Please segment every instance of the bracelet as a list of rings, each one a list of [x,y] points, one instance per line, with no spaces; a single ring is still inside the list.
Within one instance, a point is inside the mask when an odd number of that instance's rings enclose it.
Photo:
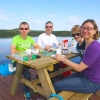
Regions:
[[[65,63],[66,57],[63,61],[64,65]]]

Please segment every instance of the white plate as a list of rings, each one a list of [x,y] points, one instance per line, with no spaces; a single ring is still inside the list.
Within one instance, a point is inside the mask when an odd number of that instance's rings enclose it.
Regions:
[[[51,55],[52,58],[55,58],[55,55]]]
[[[80,53],[77,51],[72,51],[72,53]]]
[[[79,53],[76,48],[72,48],[72,51],[70,52],[75,53]]]
[[[51,55],[52,58],[55,58],[55,55]],[[65,55],[61,55],[64,57],[65,57]]]

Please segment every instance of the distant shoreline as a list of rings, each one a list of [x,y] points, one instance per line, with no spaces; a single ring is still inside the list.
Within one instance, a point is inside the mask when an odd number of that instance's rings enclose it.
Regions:
[[[14,29],[16,30],[0,30],[0,38],[11,38],[19,34],[18,30]],[[52,33],[56,36],[63,37],[72,35],[71,34],[71,32],[69,31],[52,31]],[[28,35],[34,37],[36,37],[45,32],[46,31],[33,31],[31,30]],[[8,34],[9,34],[9,35],[8,36]]]

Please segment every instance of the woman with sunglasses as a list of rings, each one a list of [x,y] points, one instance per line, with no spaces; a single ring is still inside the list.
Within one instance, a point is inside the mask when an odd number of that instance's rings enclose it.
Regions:
[[[98,91],[99,89],[100,91],[100,44],[97,40],[99,36],[98,27],[95,21],[91,19],[89,19],[87,20],[82,23],[81,30],[82,37],[84,38],[86,43],[84,55],[80,63],[78,64],[75,63],[65,58],[61,55],[57,54],[56,56],[56,60],[57,59],[63,62],[75,70],[79,72],[76,72],[57,82],[55,82],[54,86],[57,93],[64,90],[66,91],[70,91],[86,93],[94,93]]]
[[[73,26],[71,30],[72,36],[78,43],[77,44],[76,48],[79,53],[80,51],[80,55],[81,59],[82,59],[85,49],[86,42],[85,44],[85,40],[82,36],[81,33],[80,29],[81,31],[81,27],[78,25],[74,25],[76,26]]]

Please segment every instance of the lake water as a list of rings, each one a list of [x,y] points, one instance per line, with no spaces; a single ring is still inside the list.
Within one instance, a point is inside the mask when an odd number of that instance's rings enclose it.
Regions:
[[[0,38],[0,64],[7,63],[12,63],[10,62],[12,61],[7,58],[6,59],[6,55],[9,55],[10,53],[10,49],[12,38]],[[60,42],[62,42],[63,39],[65,39],[65,37],[57,37],[57,40]],[[77,62],[81,59],[78,57],[75,58],[71,59],[72,61]],[[73,37],[66,37],[67,40],[68,38],[69,45],[70,45],[72,38]],[[34,39],[37,43],[37,37],[34,37]]]

